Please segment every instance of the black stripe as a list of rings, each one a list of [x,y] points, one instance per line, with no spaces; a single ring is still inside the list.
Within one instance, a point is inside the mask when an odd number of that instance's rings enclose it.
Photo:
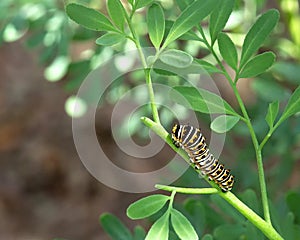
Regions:
[[[209,179],[217,183],[221,190],[225,192],[231,190],[234,183],[234,177],[230,174],[230,170],[225,168],[223,164],[222,164],[210,153],[208,148],[205,142],[205,137],[201,134],[201,130],[188,125],[175,125],[172,130],[172,138],[176,146],[181,146],[187,153],[190,158],[190,161],[194,164],[195,168],[200,170],[202,174],[207,175]]]

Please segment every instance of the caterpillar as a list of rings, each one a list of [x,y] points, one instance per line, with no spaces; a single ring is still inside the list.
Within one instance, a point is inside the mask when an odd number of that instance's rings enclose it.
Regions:
[[[234,176],[230,174],[230,169],[225,169],[224,165],[219,162],[210,152],[208,147],[205,141],[205,137],[202,135],[201,130],[188,125],[181,125],[175,124],[172,129],[172,139],[176,147],[181,148],[186,151],[191,161],[196,169],[200,170],[203,175],[207,175],[209,180],[213,180],[221,189],[224,192],[230,191],[232,189],[234,182]]]

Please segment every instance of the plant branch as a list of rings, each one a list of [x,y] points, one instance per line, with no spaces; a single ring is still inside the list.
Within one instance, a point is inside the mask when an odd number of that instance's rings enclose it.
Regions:
[[[156,183],[155,188],[162,190],[169,191],[174,191],[174,190],[179,193],[190,194],[215,194],[219,192],[216,188],[191,188],[175,187],[163,185],[157,184]]]
[[[267,195],[267,191],[264,172],[261,149],[258,143],[258,141],[254,130],[244,104],[240,96],[235,84],[233,84],[233,90],[239,104],[244,116],[247,120],[247,122],[246,123],[250,133],[255,150],[257,162],[258,171],[259,181],[261,192],[262,201],[264,214],[264,217],[267,222],[271,224],[271,221],[269,207]]]
[[[131,33],[132,35],[133,42],[134,42],[138,51],[144,70],[146,80],[146,84],[147,84],[150,101],[151,108],[154,121],[157,123],[160,123],[160,121],[157,107],[155,101],[154,93],[152,83],[150,72],[150,70],[147,64],[147,62],[145,58],[145,56],[142,50],[139,39],[132,25],[131,20],[131,19],[126,12],[125,15],[125,17]]]
[[[220,195],[224,199],[239,211],[251,222],[265,234],[268,238],[275,240],[284,240],[276,231],[272,226],[270,222],[264,220],[246,205],[237,198],[233,193],[229,192],[224,193],[216,188],[213,191],[211,188],[203,189],[197,189],[199,190],[184,188],[176,188],[176,192],[188,193],[193,194],[209,194],[216,193]],[[148,118],[142,117],[141,119],[146,126],[148,127],[160,137],[174,150],[188,162],[190,161],[187,155],[182,149],[178,149],[173,143],[169,134],[160,124],[154,122]],[[157,188],[162,189],[168,191],[175,191],[174,187],[165,186],[161,185],[156,185]],[[212,181],[208,181],[208,179],[204,178],[208,183],[214,187],[216,186]]]
[[[144,124],[148,127],[160,137],[176,152],[189,164],[191,163],[187,154],[183,149],[179,148],[178,148],[174,145],[172,140],[168,132],[164,129],[162,125],[154,122],[150,119],[146,117],[142,117],[141,120]],[[217,184],[212,181],[209,181],[207,176],[203,176],[203,180],[204,178],[212,187],[216,188],[218,187]],[[198,173],[202,175],[200,170],[195,169]]]
[[[223,193],[219,191],[217,191],[218,194],[235,208],[253,224],[265,234],[269,239],[276,240],[283,240],[283,239],[277,232],[270,223],[267,222],[258,215],[251,209],[235,196],[233,193],[229,192]],[[160,185],[156,185],[156,188],[172,192],[176,191],[177,193],[194,194],[203,194],[202,191],[204,189],[186,188],[179,188],[171,186]],[[196,192],[199,191],[199,193]],[[210,189],[212,188],[207,188]]]
[[[247,126],[249,130],[252,140],[255,149],[257,162],[259,181],[261,192],[264,215],[265,220],[271,225],[271,221],[269,207],[268,202],[266,185],[263,165],[262,158],[261,149],[258,143],[257,137],[254,130],[250,119],[244,104],[238,91],[236,85],[238,78],[238,72],[236,72],[236,75],[234,80],[231,78],[221,61],[215,52],[213,48],[208,42],[202,29],[199,25],[198,29],[204,40],[204,42],[207,47],[211,52],[215,58],[223,72],[230,85],[232,88],[244,117],[243,119]]]

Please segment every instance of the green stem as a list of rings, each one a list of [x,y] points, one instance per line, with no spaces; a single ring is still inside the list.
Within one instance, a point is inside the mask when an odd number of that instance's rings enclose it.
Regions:
[[[260,150],[262,150],[262,149],[271,136],[272,135],[273,129],[270,129],[270,130],[266,136],[264,138],[259,146]]]
[[[255,149],[257,162],[259,181],[261,192],[262,202],[265,220],[271,225],[271,221],[268,202],[266,185],[263,165],[262,158],[261,149],[258,143],[258,141],[245,106],[237,89],[236,85],[238,78],[238,72],[237,72],[234,80],[232,80],[222,63],[215,52],[212,46],[209,44],[201,27],[199,25],[198,29],[204,40],[204,42],[208,48],[212,53],[222,70],[225,76],[232,88],[237,100],[243,115],[243,120],[246,124],[249,130],[252,140]]]
[[[277,232],[270,223],[267,222],[258,215],[251,209],[235,196],[233,193],[229,192],[223,193],[219,191],[216,192],[220,195],[220,196],[234,207],[243,215],[253,224],[264,233],[267,238],[274,240],[283,240],[283,239]],[[174,192],[175,191],[178,193],[193,194],[197,194],[197,189],[189,188],[179,188],[171,186],[160,185],[156,185],[157,188],[162,190]],[[202,194],[203,189],[199,189],[199,194]]]
[[[132,25],[131,20],[131,19],[126,12],[125,15],[125,17],[131,33],[132,35],[133,42],[134,42],[138,51],[144,69],[146,81],[147,87],[148,85],[148,90],[153,118],[156,123],[160,123],[160,121],[157,107],[156,106],[154,94],[151,77],[149,68],[146,61],[145,56],[142,50],[139,39]]]
[[[170,212],[172,208],[175,195],[177,191],[174,189],[174,190],[170,192],[172,192],[170,198],[169,207],[168,205],[168,210],[167,210],[170,214]]]
[[[237,89],[235,84],[232,85],[234,93],[236,97],[242,112],[247,121],[246,122],[248,128],[250,133],[255,150],[257,162],[258,171],[259,181],[261,192],[262,202],[264,214],[264,217],[267,222],[271,224],[271,220],[270,215],[269,206],[268,202],[266,185],[264,172],[261,149],[258,142],[256,135],[245,107],[243,102]]]
[[[269,132],[267,134],[264,138],[259,146],[260,150],[262,150],[262,149],[266,143],[272,135],[273,133],[279,126],[282,122],[280,119],[274,126],[270,128]]]
[[[188,194],[215,194],[219,192],[216,188],[190,188],[174,187],[163,185],[157,184],[156,183],[155,188],[162,190],[169,191],[174,188],[176,191],[177,192]]]
[[[160,121],[158,112],[155,101],[154,97],[154,93],[151,79],[150,70],[149,68],[148,68],[144,70],[145,72],[146,82],[148,87],[148,91],[150,99],[150,101],[152,112],[153,117],[154,121],[158,124],[160,124]]]

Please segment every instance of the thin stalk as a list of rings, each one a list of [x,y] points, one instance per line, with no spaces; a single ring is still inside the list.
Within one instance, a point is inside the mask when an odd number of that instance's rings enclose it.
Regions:
[[[271,221],[269,207],[267,195],[267,191],[264,172],[261,149],[258,143],[258,141],[254,130],[247,112],[243,102],[239,94],[235,84],[233,84],[233,90],[239,104],[242,112],[247,121],[246,123],[250,133],[255,150],[257,162],[259,181],[261,191],[262,203],[263,207],[264,217],[267,222],[271,224]]]
[[[177,189],[172,189],[174,190],[170,192],[172,192],[170,198],[169,207],[168,205],[168,210],[167,210],[170,214],[170,212],[172,208],[175,195],[177,191],[175,190]]]
[[[283,240],[283,239],[277,232],[270,223],[267,222],[258,215],[251,209],[235,196],[233,193],[229,192],[223,193],[219,191],[217,193],[225,200],[229,203],[235,208],[253,224],[264,233],[264,235],[270,239],[275,240]],[[156,185],[156,188],[172,192],[176,191],[177,193],[192,194],[197,194],[197,189],[189,188],[179,188],[171,186],[160,185]],[[198,193],[202,194],[201,191]],[[199,189],[202,190],[204,189]]]
[[[215,194],[219,192],[216,188],[191,188],[175,187],[163,185],[157,184],[156,183],[155,188],[162,190],[169,191],[174,188],[176,191],[176,192],[188,194]],[[187,190],[188,188],[188,192]]]
[[[147,64],[147,62],[145,58],[145,56],[142,50],[139,39],[132,25],[131,20],[131,19],[125,11],[125,17],[131,33],[132,35],[133,41],[135,44],[139,54],[144,70],[146,80],[146,84],[147,84],[150,101],[151,108],[152,112],[153,118],[155,122],[160,124],[160,121],[157,107],[156,106],[153,88],[150,72],[150,70]]]
[[[158,112],[155,101],[154,97],[154,93],[151,79],[150,70],[149,68],[148,68],[144,70],[146,79],[146,83],[148,87],[148,94],[149,92],[150,101],[152,112],[153,118],[156,123],[160,124],[160,121]]]
[[[264,138],[259,146],[259,147],[261,151],[262,149],[271,136],[273,132],[273,129],[270,129],[266,136]]]
[[[260,145],[259,144],[260,150],[262,150],[262,149],[266,143],[272,135],[273,133],[279,126],[279,125],[283,122],[279,120],[273,127],[271,127],[269,131],[262,141]]]
[[[244,104],[236,87],[236,84],[238,79],[238,75],[237,73],[234,80],[231,79],[231,78],[220,60],[214,50],[212,46],[209,44],[201,27],[197,27],[204,40],[204,42],[209,49],[210,50],[217,61],[223,72],[225,76],[232,88],[244,117],[244,119],[243,119],[247,126],[249,130],[253,144],[255,149],[257,162],[259,181],[261,192],[262,202],[265,220],[271,225],[271,221],[268,201],[267,194],[265,178],[263,165],[262,158],[261,149],[260,147],[250,119]]]

